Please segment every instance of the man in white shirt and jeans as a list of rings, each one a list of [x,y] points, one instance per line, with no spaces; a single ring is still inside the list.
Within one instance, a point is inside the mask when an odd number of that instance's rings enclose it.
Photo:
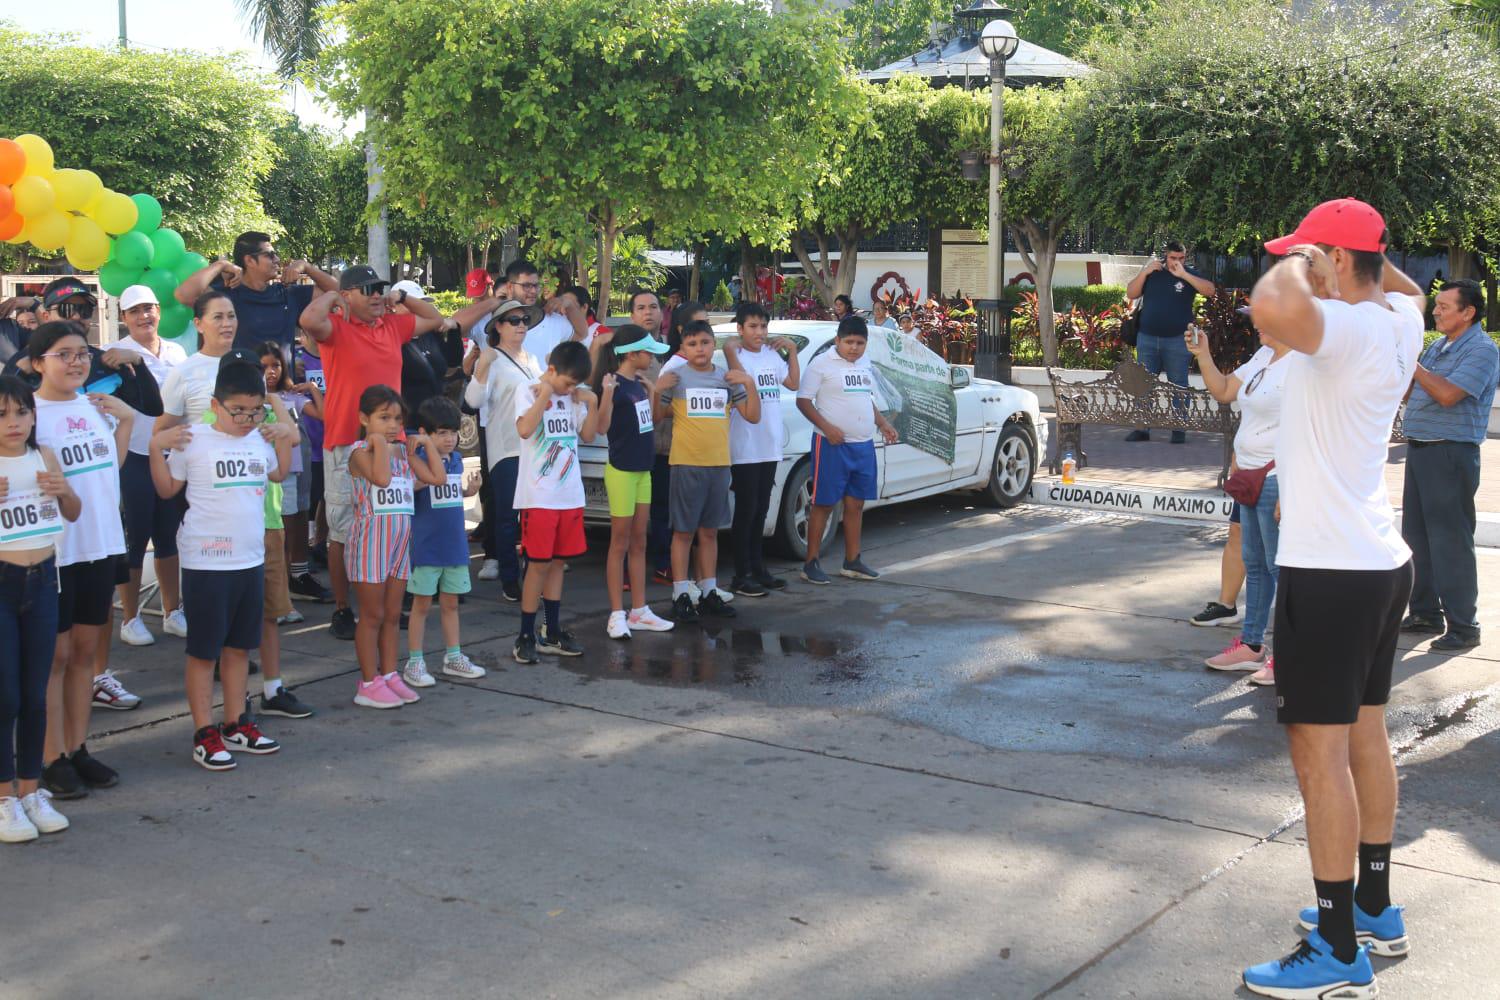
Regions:
[[[1399,627],[1412,584],[1411,554],[1395,525],[1383,472],[1393,420],[1413,375],[1423,336],[1422,290],[1385,259],[1386,225],[1374,207],[1346,198],[1317,206],[1289,236],[1265,244],[1269,252],[1285,257],[1255,286],[1250,303],[1255,326],[1290,347],[1276,459],[1281,489],[1276,613],[1278,720],[1287,727],[1291,756],[1303,797],[1317,905],[1300,913],[1308,938],[1287,958],[1246,969],[1243,982],[1257,994],[1284,998],[1333,995],[1353,1000],[1377,994],[1368,952],[1396,956],[1409,950],[1401,909],[1389,903],[1389,864],[1397,797],[1396,777],[1385,722]],[[1314,283],[1331,297],[1315,297]]]

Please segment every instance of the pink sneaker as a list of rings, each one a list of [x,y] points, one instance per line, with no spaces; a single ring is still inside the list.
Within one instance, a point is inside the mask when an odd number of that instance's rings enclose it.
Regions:
[[[1248,684],[1259,686],[1274,686],[1275,682],[1274,669],[1274,656],[1269,656],[1263,667],[1247,678]]]
[[[1237,638],[1219,654],[1204,661],[1209,669],[1224,671],[1252,671],[1264,666],[1268,655],[1263,645],[1260,652],[1254,651]]]
[[[383,676],[386,688],[402,702],[408,704],[417,702],[421,698],[405,682],[401,677],[398,670]]]
[[[372,682],[357,682],[354,703],[359,706],[376,709],[394,709],[402,707],[403,701],[400,697],[388,688],[384,678],[378,677]]]

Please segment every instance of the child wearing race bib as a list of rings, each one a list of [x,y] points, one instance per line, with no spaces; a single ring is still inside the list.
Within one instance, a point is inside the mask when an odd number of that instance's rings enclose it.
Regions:
[[[57,547],[59,593],[57,626],[58,636],[47,694],[48,717],[43,784],[58,799],[86,796],[88,788],[109,788],[118,782],[118,773],[88,753],[85,743],[93,701],[97,647],[109,621],[121,562],[126,549],[121,516],[119,467],[127,454],[135,412],[118,398],[91,393],[80,396],[90,369],[90,352],[81,325],[65,321],[42,324],[27,343],[32,365],[40,376],[35,413],[37,442],[53,450],[71,489],[79,496],[83,508],[77,520],[66,525]]]
[[[469,660],[460,649],[459,595],[471,592],[468,542],[464,516],[464,498],[477,494],[481,485],[477,471],[465,479],[462,457],[457,450],[461,415],[458,406],[444,396],[435,396],[423,402],[417,411],[417,425],[429,443],[414,447],[415,464],[426,462],[444,472],[441,485],[416,484],[411,549],[412,572],[406,589],[413,597],[408,629],[408,660],[403,670],[404,679],[410,687],[430,687],[436,683],[426,669],[423,648],[426,618],[434,596],[438,596],[445,649],[442,673],[462,679],[484,678],[486,671]]]
[[[268,401],[275,399],[284,407],[290,422],[299,430],[299,440],[292,453],[292,466],[282,485],[280,520],[283,525],[282,556],[287,566],[289,594],[305,600],[324,601],[331,599],[331,594],[310,574],[308,546],[308,519],[311,506],[312,454],[305,427],[322,414],[322,390],[311,381],[294,384],[289,370],[284,364],[281,345],[273,340],[259,345],[257,352],[266,383]],[[289,608],[283,623],[294,624],[304,620],[301,613]]]
[[[446,484],[446,474],[426,435],[413,435],[408,444],[428,448],[427,458],[410,463],[402,440],[406,409],[398,392],[387,385],[367,387],[359,399],[360,438],[350,456],[354,516],[345,550],[345,567],[361,611],[354,640],[362,678],[357,684],[354,704],[372,709],[391,709],[420,700],[397,672],[400,613],[410,569],[410,550],[415,478],[430,486]]]
[[[19,843],[68,828],[68,821],[50,805],[51,793],[40,788],[47,718],[46,695],[57,638],[58,597],[55,543],[63,531],[64,521],[77,521],[82,502],[72,490],[54,452],[37,444],[34,395],[20,378],[4,376],[0,378],[0,843]]]
[[[326,516],[323,506],[324,481],[322,448],[324,427],[322,419],[322,399],[327,387],[321,359],[318,355],[316,341],[301,331],[294,361],[295,377],[303,378],[303,383],[318,389],[318,411],[316,417],[304,408],[302,431],[308,446],[310,463],[304,467],[309,471],[308,516],[312,528],[309,544],[309,553],[311,558],[326,566]]]
[[[671,447],[670,512],[672,533],[673,613],[676,622],[693,622],[703,615],[734,618],[735,612],[716,591],[717,531],[730,526],[730,410],[732,406],[751,425],[760,421],[761,404],[753,379],[742,370],[726,371],[712,363],[715,341],[712,326],[705,320],[694,320],[684,327],[680,351],[687,363],[663,372],[657,383],[656,417],[673,420],[673,439]],[[701,596],[695,608],[690,591],[689,562],[695,534],[698,544],[698,585]]]
[[[566,559],[582,556],[587,549],[582,520],[585,498],[578,456],[578,443],[593,441],[597,417],[595,395],[581,384],[590,374],[589,352],[577,341],[564,341],[552,350],[547,369],[536,383],[517,389],[514,409],[517,432],[521,440],[514,505],[521,513],[522,544],[528,563],[522,586],[522,625],[512,653],[518,663],[537,663],[537,652],[570,656],[583,655],[573,635],[560,627],[560,607]],[[539,634],[535,623],[539,605],[545,606],[545,625]],[[504,419],[498,413],[490,419]]]
[[[600,397],[596,430],[607,435],[610,455],[604,474],[611,516],[611,537],[606,566],[606,577],[611,609],[606,631],[610,638],[629,639],[634,628],[650,631],[669,631],[674,625],[654,615],[646,602],[646,548],[652,496],[652,470],[655,460],[653,405],[655,388],[644,375],[655,357],[670,350],[637,324],[627,324],[614,332],[611,349],[601,355],[594,376],[594,392]],[[627,616],[623,601],[627,552],[633,607]]]
[[[867,324],[861,316],[846,316],[839,322],[834,347],[810,361],[797,394],[797,408],[815,427],[812,444],[814,497],[809,519],[807,558],[800,575],[811,584],[825,585],[831,581],[818,561],[821,542],[833,506],[842,500],[846,555],[839,575],[856,579],[877,579],[879,574],[861,561],[862,512],[866,501],[878,498],[878,475],[874,439],[877,426],[886,444],[895,444],[899,436],[874,403],[874,374],[864,355],[868,342]]]
[[[153,480],[159,495],[166,500],[187,489],[188,510],[178,535],[188,633],[186,640],[186,690],[195,728],[193,760],[205,769],[224,772],[237,766],[231,751],[260,755],[278,752],[281,745],[263,734],[245,708],[250,651],[260,647],[265,587],[265,499],[269,483],[282,481],[290,462],[291,436],[263,427],[265,395],[263,377],[253,355],[244,350],[229,357],[216,374],[210,405],[213,423],[177,424],[153,434],[150,456]],[[214,665],[218,661],[223,697],[223,724],[215,727],[212,717]]]

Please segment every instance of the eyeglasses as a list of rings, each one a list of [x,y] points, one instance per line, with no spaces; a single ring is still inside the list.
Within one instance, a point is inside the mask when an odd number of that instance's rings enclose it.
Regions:
[[[522,314],[512,314],[501,318],[499,322],[503,324],[522,326],[526,325],[526,317]]]
[[[225,407],[226,412],[234,423],[240,425],[254,424],[263,421],[266,417],[264,408],[256,408],[249,410]]]
[[[46,358],[56,358],[62,365],[84,364],[90,360],[90,352],[86,349],[78,351],[65,351],[46,353],[40,356]]]
[[[515,287],[522,289],[531,290],[540,289],[542,283],[538,282],[514,282]]]
[[[1247,396],[1253,393],[1262,380],[1268,368],[1263,368],[1255,374],[1247,385],[1245,391]]]
[[[95,312],[95,304],[91,302],[73,302],[65,301],[56,308],[57,314],[64,318],[76,318],[86,320],[92,318]]]

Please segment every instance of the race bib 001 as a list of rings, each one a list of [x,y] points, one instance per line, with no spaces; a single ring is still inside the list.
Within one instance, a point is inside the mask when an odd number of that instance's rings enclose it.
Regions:
[[[870,395],[873,391],[873,381],[869,369],[858,368],[846,370],[842,373],[843,392]]]
[[[100,471],[113,471],[115,466],[111,453],[110,443],[96,431],[93,423],[84,418],[67,417],[67,433],[55,449],[64,474],[69,477]]]
[[[649,399],[642,399],[634,403],[639,433],[651,432],[654,428],[651,403]]]
[[[372,511],[373,515],[413,515],[414,505],[412,481],[409,477],[393,476],[386,487],[371,485]]]
[[[686,391],[686,415],[691,418],[725,418],[728,399],[728,390],[715,388],[703,388]]]
[[[761,399],[778,400],[781,394],[781,383],[775,371],[763,370],[756,372],[755,376],[758,392]]]
[[[464,499],[463,490],[462,473],[448,473],[447,482],[441,485],[428,487],[432,509],[443,509],[462,508]]]
[[[4,501],[0,501],[0,546],[28,540],[40,541],[63,532],[63,522],[56,498],[43,495],[38,490],[8,496]]]
[[[264,489],[266,482],[266,467],[263,458],[259,456],[231,455],[214,459],[214,489],[237,489],[241,488]]]

